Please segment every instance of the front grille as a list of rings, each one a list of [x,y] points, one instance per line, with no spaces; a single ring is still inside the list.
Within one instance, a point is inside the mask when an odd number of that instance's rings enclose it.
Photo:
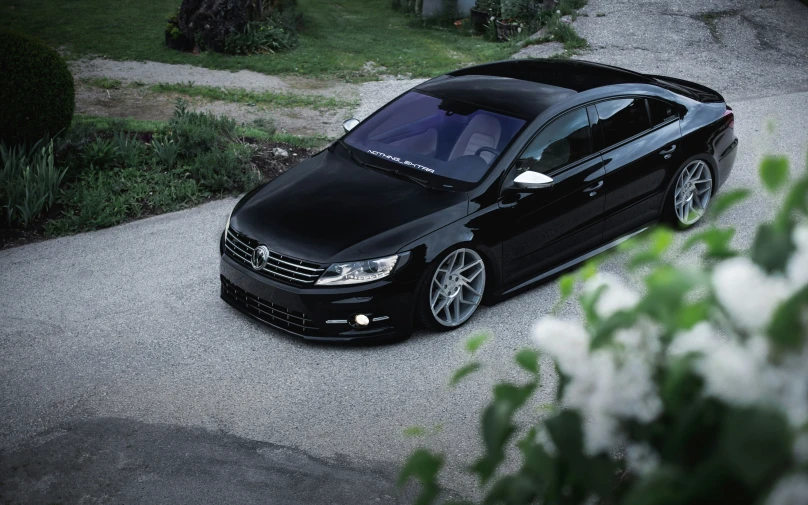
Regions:
[[[226,278],[221,275],[221,291],[224,298],[239,308],[263,322],[274,327],[302,336],[320,336],[320,330],[314,326],[311,319],[301,312],[292,311],[286,308],[256,296],[235,285]]]
[[[319,264],[289,257],[270,250],[270,254],[266,266],[259,272],[270,278],[292,285],[309,285],[314,283],[320,276],[324,270]],[[257,241],[228,227],[225,243],[226,254],[247,267],[252,268],[251,260],[254,249],[259,245]]]

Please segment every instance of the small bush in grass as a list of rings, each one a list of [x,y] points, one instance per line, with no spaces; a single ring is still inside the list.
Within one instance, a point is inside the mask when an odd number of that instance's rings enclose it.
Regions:
[[[100,169],[106,168],[115,163],[117,156],[116,146],[109,140],[99,137],[97,137],[94,141],[84,146],[82,153],[83,162],[85,166],[93,166]]]
[[[41,42],[27,36],[7,31],[0,30],[0,95],[0,140],[13,144],[36,141],[46,136],[53,136],[69,126],[73,115],[75,103],[73,78],[64,61],[57,52]]]
[[[54,204],[58,190],[67,170],[57,168],[54,163],[53,140],[43,140],[36,143],[30,148],[20,145],[11,147],[0,143],[0,160],[2,164],[0,174],[0,197],[5,224],[10,227],[16,225],[26,227]]]
[[[138,140],[135,135],[120,131],[114,133],[113,139],[117,152],[117,160],[122,166],[133,167],[138,165],[144,152],[143,143]]]
[[[170,168],[174,166],[181,146],[171,138],[167,137],[159,137],[155,136],[151,143],[152,151],[156,160],[166,168]]]

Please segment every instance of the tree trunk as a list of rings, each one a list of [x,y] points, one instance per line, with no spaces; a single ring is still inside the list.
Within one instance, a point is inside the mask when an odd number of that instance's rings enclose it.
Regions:
[[[178,18],[179,29],[190,40],[195,41],[196,46],[220,52],[224,51],[225,40],[229,34],[242,32],[249,21],[261,18],[263,7],[261,0],[183,0]]]

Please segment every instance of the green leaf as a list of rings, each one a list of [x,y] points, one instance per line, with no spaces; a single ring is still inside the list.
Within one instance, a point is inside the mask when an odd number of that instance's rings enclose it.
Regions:
[[[681,494],[684,487],[684,483],[679,471],[672,467],[667,467],[663,466],[636,481],[631,487],[621,503],[624,505],[671,505],[681,503]]]
[[[718,196],[711,204],[710,211],[715,219],[731,208],[747,199],[750,194],[750,190],[745,188],[738,188],[740,189],[731,190]]]
[[[403,486],[411,478],[417,478],[421,483],[421,490],[419,495],[415,501],[415,505],[429,505],[433,503],[441,490],[437,482],[437,476],[444,463],[444,459],[442,455],[434,455],[425,449],[417,449],[409,458],[402,469],[399,476],[398,485]]]
[[[582,423],[580,415],[575,411],[565,410],[545,421],[545,425],[556,448],[559,456],[565,460],[570,461],[580,458],[583,454],[583,440]]]
[[[539,370],[539,362],[538,364],[539,353],[532,349],[521,349],[516,355],[515,359],[518,365],[527,371],[533,374],[538,374]]]
[[[800,349],[804,343],[806,330],[803,326],[803,316],[808,309],[808,285],[797,292],[779,306],[776,310],[773,316],[768,330],[768,334],[777,345],[782,348],[793,349]]]
[[[742,409],[733,409],[725,418],[719,441],[719,447],[725,464],[732,473],[750,488],[754,489],[780,474],[787,466],[790,460],[791,437],[788,422],[780,412],[758,408],[746,408]]]
[[[790,221],[783,226],[779,226],[774,224],[763,224],[759,226],[751,251],[751,256],[752,260],[768,273],[779,271],[783,271],[795,248],[791,238],[793,226],[793,222]]]
[[[736,252],[730,249],[729,245],[735,233],[734,228],[721,228],[713,227],[690,236],[682,247],[683,251],[689,250],[695,245],[699,243],[704,243],[707,248],[707,257],[714,258],[725,258],[735,256]]]
[[[425,428],[417,426],[414,426],[405,428],[403,434],[407,437],[420,437],[426,435],[427,432]]]
[[[769,191],[773,192],[779,189],[786,181],[788,177],[788,159],[784,156],[765,156],[760,165],[759,171],[761,179],[764,184]]]
[[[665,227],[655,227],[649,237],[651,246],[651,250],[659,255],[660,255],[667,251],[673,242],[674,238],[674,232]]]
[[[487,333],[479,333],[474,335],[467,340],[465,345],[467,350],[471,353],[475,353],[484,342],[491,336]]]
[[[566,274],[561,276],[559,280],[559,287],[562,300],[565,300],[571,296],[573,291],[576,278],[574,274]]]
[[[450,381],[450,385],[453,386],[457,384],[461,380],[467,376],[475,372],[481,368],[481,364],[478,362],[472,362],[463,366],[456,371]]]
[[[705,301],[703,301],[685,305],[678,311],[678,326],[682,329],[688,330],[693,328],[699,322],[707,320],[710,312],[711,304]]]

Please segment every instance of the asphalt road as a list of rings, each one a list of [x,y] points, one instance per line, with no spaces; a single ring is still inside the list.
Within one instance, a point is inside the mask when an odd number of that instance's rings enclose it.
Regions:
[[[463,329],[441,334],[420,332],[404,343],[390,346],[352,347],[307,344],[251,321],[218,299],[218,238],[234,199],[229,199],[100,231],[0,251],[0,502],[127,503],[407,503],[413,490],[398,491],[393,482],[397,468],[414,447],[422,443],[446,452],[450,461],[445,483],[462,494],[469,494],[471,481],[462,468],[478,454],[477,413],[489,398],[491,382],[504,378],[519,380],[522,375],[511,363],[514,351],[529,344],[530,326],[555,304],[558,294],[554,284],[543,285],[493,307],[484,307]],[[772,215],[775,205],[757,181],[757,164],[763,152],[789,155],[798,170],[805,170],[808,106],[807,77],[784,80],[778,91],[778,75],[774,71],[757,93],[752,87],[730,93],[741,148],[728,187],[751,187],[753,197],[721,218],[738,229],[736,244],[751,242],[756,223]],[[468,359],[462,345],[470,333],[489,331],[495,336],[479,351],[486,368],[454,389],[447,387],[451,373]],[[436,428],[426,440],[404,437],[403,429],[415,425]],[[581,317],[572,301],[562,308],[561,317]],[[619,256],[603,267],[626,276]],[[539,391],[538,403],[553,401],[548,386]],[[546,387],[556,380],[550,372],[544,374]]]

